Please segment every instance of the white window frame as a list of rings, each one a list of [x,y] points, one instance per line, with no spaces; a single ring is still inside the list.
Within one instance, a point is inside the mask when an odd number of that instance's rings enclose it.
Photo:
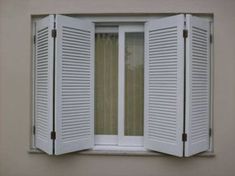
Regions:
[[[95,145],[113,145],[131,147],[143,147],[144,141],[143,136],[126,136],[124,135],[125,127],[125,123],[124,125],[125,119],[125,33],[128,32],[143,32],[144,34],[144,24],[133,24],[129,23],[127,24],[118,24],[118,27],[96,27],[96,33],[118,33],[118,134],[116,135],[95,135]]]
[[[125,33],[130,32],[143,32],[144,34],[144,24],[140,25],[139,25],[124,24],[119,26],[119,60],[118,77],[119,75],[118,82],[118,87],[119,85],[118,92],[118,145],[121,146],[139,146],[137,147],[143,146],[144,142],[144,140],[143,136],[125,136],[124,131],[125,133]]]
[[[73,17],[82,19],[86,19],[97,24],[101,25],[109,23],[111,24],[114,23],[144,23],[152,19],[157,19],[173,15],[176,13],[168,14],[138,15],[107,15],[74,15],[73,13]],[[39,20],[46,15],[37,16],[32,17],[31,23],[32,27],[31,44],[32,42],[31,52],[32,62],[31,60],[32,72],[31,76],[32,82],[32,89],[31,93],[32,97],[31,102],[31,108],[32,108],[31,112],[32,116],[31,121],[31,137],[30,148],[29,152],[34,152],[38,153],[39,152],[35,146],[34,126],[35,120],[35,106],[34,102],[35,90],[35,73],[34,75],[35,67],[35,46],[34,42],[35,28],[35,21]],[[93,150],[101,150],[105,151],[113,150],[120,150],[120,148],[124,151],[134,150],[141,151],[145,151],[143,147],[126,147],[128,146],[121,147],[116,147],[111,145],[117,145],[118,135],[104,135],[100,136],[95,134],[95,143],[96,145]],[[214,132],[213,112],[214,106],[213,108],[214,82],[214,43],[213,39],[211,44],[210,73],[210,93],[211,97],[210,112],[210,127],[212,131],[212,134],[210,138],[210,148],[208,152],[213,154],[214,150],[214,137],[213,130]],[[193,14],[210,20],[211,34],[214,37],[213,19],[212,15]],[[105,142],[103,142],[106,141],[106,145]],[[100,140],[100,145],[99,143]]]

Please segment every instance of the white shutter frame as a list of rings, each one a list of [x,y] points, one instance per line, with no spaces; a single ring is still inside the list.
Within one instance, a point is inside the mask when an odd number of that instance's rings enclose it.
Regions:
[[[88,21],[60,15],[56,15],[56,21],[57,34],[56,41],[56,86],[55,93],[56,97],[55,106],[56,110],[55,125],[56,134],[55,147],[55,155],[92,148],[94,144],[94,24]]]
[[[144,77],[145,81],[144,86],[145,90],[144,95],[144,148],[173,155],[178,156],[183,156],[183,143],[182,141],[183,125],[184,78],[184,41],[183,37],[184,21],[184,15],[177,15],[147,22],[145,26],[145,70]],[[175,88],[175,91],[169,91],[172,87],[167,87],[167,82],[162,81],[167,77],[167,71],[172,71],[176,74],[175,83],[170,81],[168,83]],[[172,52],[176,55],[171,56]],[[169,59],[168,62],[163,59]],[[154,37],[154,29],[156,34]],[[154,49],[154,41],[156,46]],[[174,62],[172,66],[171,60]],[[155,74],[159,76],[151,76]],[[150,85],[153,85],[152,89]],[[171,92],[172,95],[168,94]],[[162,48],[164,46],[167,48]],[[169,80],[171,79],[169,75]]]
[[[35,71],[35,146],[45,152],[49,154],[53,154],[53,142],[50,136],[52,130],[53,124],[53,39],[51,36],[51,30],[53,29],[54,19],[54,15],[50,15],[36,22],[36,35],[35,33],[36,38]]]
[[[191,16],[193,15],[186,15],[186,21],[188,33],[188,37],[186,40],[186,104],[185,130],[187,134],[187,140],[185,143],[185,156],[189,156],[205,151],[209,149],[209,127],[210,105],[210,27],[209,20],[196,17]]]

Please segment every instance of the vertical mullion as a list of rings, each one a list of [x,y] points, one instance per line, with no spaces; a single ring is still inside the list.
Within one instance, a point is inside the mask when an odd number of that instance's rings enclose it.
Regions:
[[[122,140],[121,140],[124,136],[124,115],[125,109],[124,111],[125,103],[124,99],[125,87],[125,56],[124,58],[125,52],[125,33],[122,27],[120,26],[119,25],[118,40],[118,79],[118,146]]]

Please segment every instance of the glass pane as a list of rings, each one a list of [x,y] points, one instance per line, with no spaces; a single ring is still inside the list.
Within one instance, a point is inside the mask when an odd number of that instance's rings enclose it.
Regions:
[[[126,33],[125,38],[125,136],[143,136],[143,127],[144,95],[144,91],[143,93],[144,87],[144,33],[141,32],[137,33]]]
[[[118,96],[118,34],[110,33],[104,33],[100,34],[96,34],[95,39],[95,134],[116,135],[117,133],[117,128]]]

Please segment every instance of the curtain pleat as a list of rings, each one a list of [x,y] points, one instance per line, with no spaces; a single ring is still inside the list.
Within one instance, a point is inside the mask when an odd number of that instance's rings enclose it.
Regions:
[[[95,134],[113,135],[117,135],[118,125],[118,34],[96,34],[95,47]],[[125,122],[125,130],[124,134],[127,136],[143,136],[143,130],[144,92],[144,64],[144,37],[143,33],[126,33],[125,37]]]
[[[117,119],[118,109],[117,104],[118,106],[118,34],[110,34],[96,34],[95,43],[95,134],[113,135],[117,135]]]

